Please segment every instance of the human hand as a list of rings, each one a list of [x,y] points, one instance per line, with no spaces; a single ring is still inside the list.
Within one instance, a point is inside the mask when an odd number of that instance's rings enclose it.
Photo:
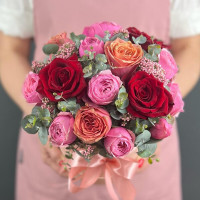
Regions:
[[[49,142],[45,145],[40,144],[41,155],[43,162],[53,169],[53,170],[61,176],[66,177],[68,177],[68,173],[64,166],[61,165],[61,167],[59,164],[63,157],[63,153],[61,151],[58,147],[51,146]]]

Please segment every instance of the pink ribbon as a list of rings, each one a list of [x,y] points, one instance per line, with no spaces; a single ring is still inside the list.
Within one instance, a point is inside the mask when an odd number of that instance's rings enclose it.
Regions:
[[[76,155],[71,163],[71,168],[69,172],[68,186],[70,191],[74,193],[86,188],[94,184],[100,177],[104,176],[107,188],[110,195],[113,200],[119,200],[119,196],[123,200],[134,200],[135,196],[135,190],[130,180],[133,179],[135,173],[138,167],[138,162],[133,159],[129,158],[116,158],[110,159],[97,155],[92,159],[89,163],[80,156]]]

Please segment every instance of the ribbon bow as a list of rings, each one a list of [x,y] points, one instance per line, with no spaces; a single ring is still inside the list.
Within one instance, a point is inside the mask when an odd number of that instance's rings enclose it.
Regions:
[[[68,181],[69,191],[73,192],[77,192],[83,189],[87,188],[92,185],[103,175],[105,179],[106,186],[110,195],[113,200],[119,200],[118,195],[123,200],[133,200],[135,197],[135,190],[130,180],[132,179],[138,167],[138,162],[133,159],[129,158],[113,158],[111,159],[103,157],[97,154],[89,163],[79,156],[77,154],[71,164],[71,168],[69,172],[69,177]]]

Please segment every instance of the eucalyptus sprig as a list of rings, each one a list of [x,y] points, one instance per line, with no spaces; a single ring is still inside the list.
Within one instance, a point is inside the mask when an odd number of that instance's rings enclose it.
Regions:
[[[59,101],[57,105],[57,107],[60,111],[64,112],[68,112],[67,111],[72,113],[72,115],[75,115],[76,113],[80,108],[80,104],[77,103],[76,98],[72,98],[66,99],[62,96],[63,94],[62,92],[59,96],[57,93],[53,93],[53,96],[54,94],[56,100],[62,99],[64,101]]]
[[[117,111],[123,114],[127,113],[127,110],[126,109],[129,104],[128,93],[126,92],[126,88],[123,86],[122,86],[119,91],[117,98],[115,101],[115,105],[117,109]]]
[[[40,140],[42,144],[46,144],[48,140],[48,132],[47,128],[49,127],[52,120],[50,113],[48,109],[42,109],[41,107],[37,106],[35,106],[32,110],[32,114],[25,116],[22,120],[21,124],[23,128],[27,133],[32,134],[36,134],[38,131],[38,135]]]

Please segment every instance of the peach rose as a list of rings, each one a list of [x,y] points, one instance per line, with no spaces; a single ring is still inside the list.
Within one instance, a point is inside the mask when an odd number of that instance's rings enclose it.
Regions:
[[[74,125],[74,133],[79,139],[88,144],[91,144],[97,142],[101,139],[108,133],[111,128],[112,123],[108,112],[105,110],[101,108],[97,107],[92,107],[84,106],[79,109],[76,115]]]
[[[73,43],[73,41],[67,37],[67,33],[65,32],[58,34],[50,38],[50,40],[46,43],[49,44],[56,44],[60,46],[61,46],[65,43],[67,42],[72,43]]]
[[[129,41],[125,41],[119,38],[115,39],[117,40],[106,42],[105,47],[105,53],[109,63],[111,67],[111,71],[112,71],[114,75],[116,75],[120,77],[127,75],[131,72],[134,71],[141,60],[143,56],[143,51],[140,45],[133,44]]]

